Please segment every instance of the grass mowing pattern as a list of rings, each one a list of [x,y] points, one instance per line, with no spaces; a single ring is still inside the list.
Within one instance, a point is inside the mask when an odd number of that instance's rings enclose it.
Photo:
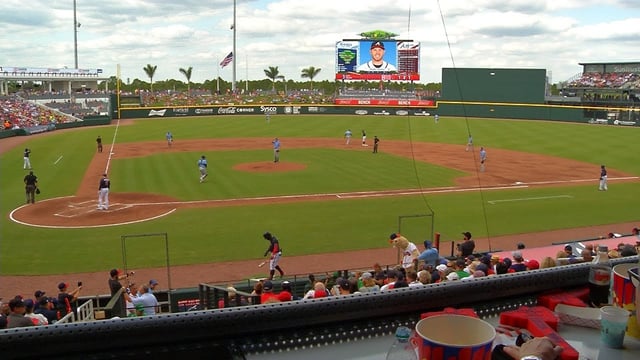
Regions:
[[[32,136],[25,145],[2,154],[0,160],[3,185],[0,189],[0,206],[3,216],[0,225],[0,274],[70,273],[88,271],[106,271],[121,262],[120,235],[165,232],[169,234],[171,263],[175,265],[262,257],[266,245],[260,234],[267,230],[277,234],[287,255],[296,255],[389,246],[386,240],[389,233],[397,228],[397,216],[427,212],[421,196],[413,196],[203,209],[184,209],[168,217],[149,222],[102,229],[38,229],[18,225],[8,219],[9,212],[24,202],[22,151],[25,146],[33,150],[33,165],[43,190],[41,199],[74,194],[95,149],[95,138],[101,134],[107,152],[115,126],[56,133],[51,136]],[[211,183],[199,188],[195,163],[200,153],[160,154],[144,159],[115,160],[111,165],[115,191],[154,192],[172,194],[182,199],[203,199],[236,197],[240,195],[290,193],[293,189],[308,193],[382,187],[414,187],[418,183],[410,160],[396,158],[384,153],[384,140],[391,139],[465,144],[468,124],[460,119],[442,117],[437,125],[429,118],[342,116],[274,116],[267,126],[262,116],[251,116],[141,120],[119,129],[117,142],[162,141],[167,130],[173,132],[177,143],[186,138],[263,137],[340,137],[350,127],[357,143],[361,129],[366,128],[370,139],[377,134],[383,141],[375,164],[367,163],[373,155],[367,152],[351,152],[328,149],[283,149],[283,160],[309,163],[306,171],[278,174],[235,174],[230,169],[234,162],[270,161],[271,151],[204,152],[212,162]],[[563,186],[478,193],[431,194],[426,197],[435,214],[435,230],[441,233],[444,241],[460,238],[459,232],[468,230],[478,237],[528,232],[639,220],[637,206],[640,183],[611,183],[609,192],[598,192],[594,185]],[[640,164],[637,160],[639,128],[524,121],[469,119],[476,145],[492,148],[508,148],[581,160],[594,164],[596,178],[599,164],[640,176]],[[428,164],[418,164],[420,183],[425,187],[446,183],[455,172]],[[574,197],[506,202],[486,206],[488,229],[482,216],[482,201],[566,195]],[[153,252],[136,257],[136,266],[159,266],[161,253]],[[418,243],[424,239],[410,239]]]

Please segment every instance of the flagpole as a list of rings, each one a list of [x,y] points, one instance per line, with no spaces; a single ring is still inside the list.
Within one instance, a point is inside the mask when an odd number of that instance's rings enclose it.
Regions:
[[[245,88],[247,95],[248,93],[248,79],[248,55],[245,56],[246,62],[245,61],[246,67],[246,83]]]
[[[236,44],[236,0],[234,0],[233,17],[233,54],[234,58],[233,62],[232,83],[232,91],[235,95],[236,89],[236,63],[235,59],[237,59]]]
[[[216,94],[219,95],[220,93],[220,74],[219,76],[220,65],[218,65],[217,68],[217,83]]]

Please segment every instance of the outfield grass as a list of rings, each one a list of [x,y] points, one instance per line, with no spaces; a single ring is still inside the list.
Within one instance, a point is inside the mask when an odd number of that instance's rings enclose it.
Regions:
[[[23,145],[0,156],[3,185],[0,189],[0,208],[3,214],[0,233],[0,274],[43,274],[102,271],[122,262],[121,235],[165,232],[169,234],[171,264],[176,265],[262,257],[267,244],[260,236],[267,229],[278,236],[287,255],[294,255],[385,247],[388,234],[398,228],[398,216],[434,212],[435,229],[447,240],[458,239],[461,231],[471,230],[476,237],[491,236],[640,220],[636,206],[640,183],[611,183],[609,192],[597,192],[593,184],[543,188],[362,199],[202,209],[182,209],[168,217],[138,224],[96,229],[38,229],[15,224],[8,219],[9,212],[24,202],[22,156]],[[178,147],[181,140],[210,138],[339,137],[350,127],[357,144],[361,128],[381,138],[381,153],[374,157],[367,152],[342,151],[333,149],[289,149],[283,144],[285,160],[307,164],[306,170],[287,173],[249,173],[232,171],[234,163],[270,160],[271,152],[257,150],[206,152],[211,164],[209,184],[194,187],[195,161],[202,152],[159,153],[146,158],[114,159],[110,169],[114,192],[153,192],[188,200],[426,187],[451,185],[460,172],[429,164],[419,164],[384,153],[384,141],[390,139],[465,144],[468,130],[472,132],[476,145],[545,154],[593,163],[596,178],[599,164],[640,176],[638,128],[513,120],[459,119],[442,117],[436,126],[431,118],[383,116],[283,116],[273,116],[268,126],[262,116],[251,116],[142,120],[118,128],[115,144],[144,141],[163,141],[166,131],[172,131]],[[30,137],[25,146],[33,150],[33,165],[43,190],[42,198],[73,195],[95,150],[95,138],[101,134],[107,152],[117,127],[109,126]],[[141,240],[128,249],[130,267],[164,266],[164,247]],[[425,218],[413,222],[405,234],[417,242],[428,236],[424,231],[431,221]],[[498,200],[546,197],[543,201],[488,202]]]

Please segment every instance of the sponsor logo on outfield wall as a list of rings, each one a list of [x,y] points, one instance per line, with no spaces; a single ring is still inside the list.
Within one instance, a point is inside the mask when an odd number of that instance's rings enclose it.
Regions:
[[[367,115],[368,113],[368,111],[366,110],[357,110],[356,109],[355,114],[360,115]]]
[[[149,111],[148,116],[150,117],[155,116],[164,117],[167,110],[168,109],[157,110],[153,110],[153,109]]]
[[[634,121],[629,121],[615,120],[614,123],[614,125],[634,126],[636,125],[636,122]]]

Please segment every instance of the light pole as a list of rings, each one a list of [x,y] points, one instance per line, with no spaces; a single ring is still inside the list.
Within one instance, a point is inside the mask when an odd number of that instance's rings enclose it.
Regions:
[[[78,28],[82,25],[77,22],[76,11],[76,0],[74,0],[73,3],[73,7],[74,27],[74,51],[75,65],[75,69],[78,69],[78,51],[77,36]]]
[[[236,51],[236,27],[237,29],[236,22],[236,0],[234,0],[233,17],[233,23],[232,27],[233,31],[233,52],[234,60],[233,58],[232,81],[232,93],[236,94],[236,63],[237,63],[236,59],[238,59],[238,55]]]

